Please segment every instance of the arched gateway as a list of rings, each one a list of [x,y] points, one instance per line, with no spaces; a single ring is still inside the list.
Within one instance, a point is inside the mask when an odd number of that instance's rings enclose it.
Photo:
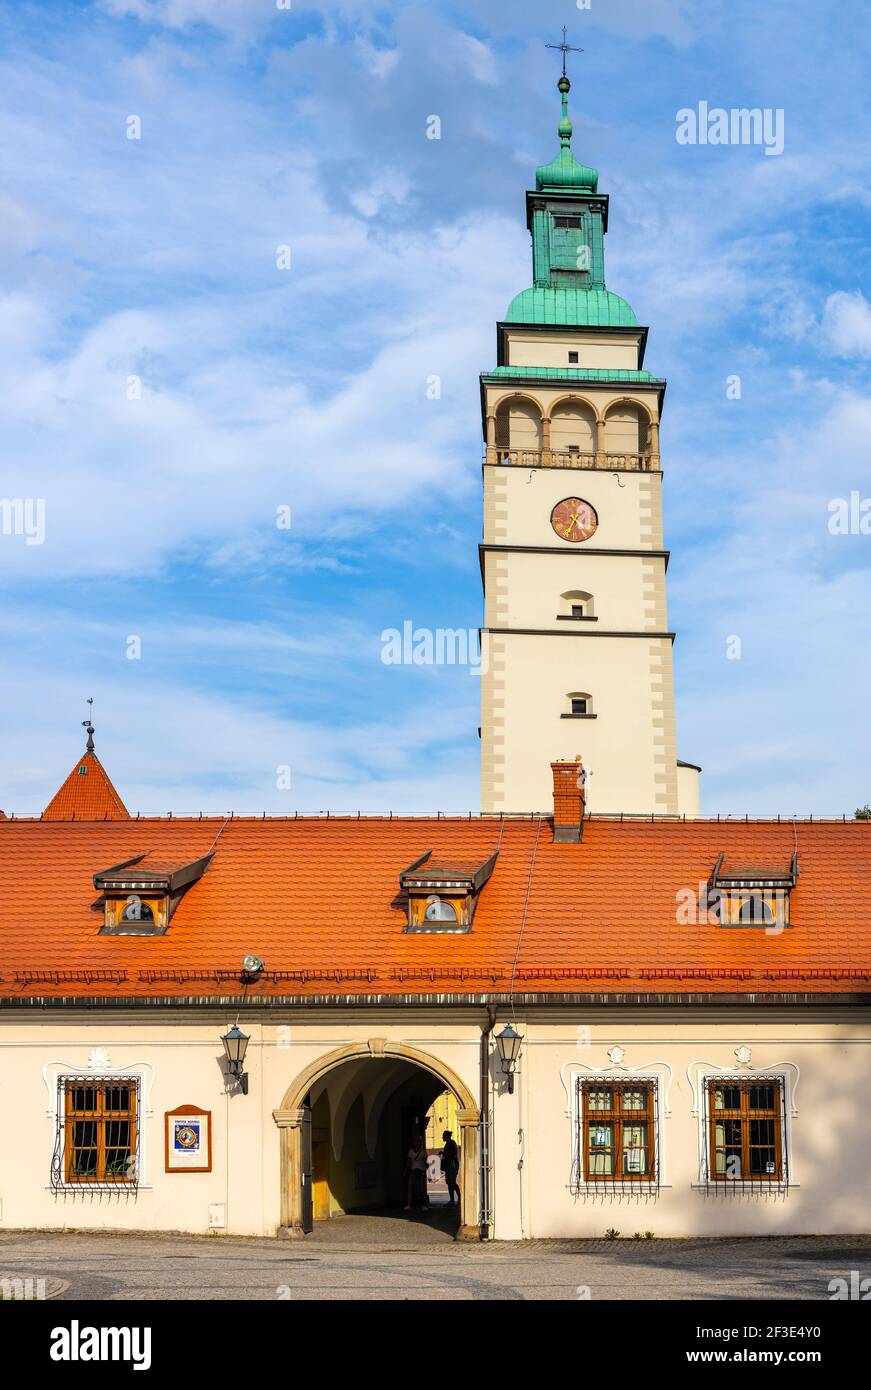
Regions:
[[[426,1072],[454,1094],[457,1104],[460,1155],[461,1225],[457,1233],[459,1239],[478,1239],[480,1234],[478,1192],[478,1132],[480,1112],[471,1090],[452,1068],[442,1061],[408,1044],[381,1038],[353,1042],[326,1054],[305,1067],[287,1088],[281,1107],[272,1113],[280,1132],[281,1231],[289,1236],[301,1236],[312,1230],[312,1203],[311,1112],[306,1099],[339,1068],[345,1069],[352,1063],[364,1075],[379,1063],[397,1063]]]

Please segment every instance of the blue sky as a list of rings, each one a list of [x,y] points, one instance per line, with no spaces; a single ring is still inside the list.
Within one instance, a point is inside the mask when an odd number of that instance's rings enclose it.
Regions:
[[[21,815],[39,811],[77,757],[86,695],[94,697],[98,749],[128,805],[143,812],[454,811],[478,807],[478,680],[462,667],[384,667],[379,634],[390,626],[475,628],[481,618],[479,373],[495,363],[495,323],[531,276],[523,197],[538,164],[557,152],[556,57],[542,46],[570,28],[576,155],[597,167],[611,202],[606,278],[651,329],[646,366],[669,380],[662,438],[681,757],[702,763],[705,813],[839,815],[870,799],[868,536],[829,534],[830,499],[871,494],[868,72],[871,14],[863,5],[619,0],[410,4],[256,0],[116,0],[7,4],[1,5],[0,422],[4,496],[46,498],[46,543],[0,535],[4,688],[0,806]],[[676,112],[700,103],[784,109],[785,150],[677,144]],[[442,140],[426,140],[428,115],[441,116]],[[726,379],[741,376],[741,400],[726,399]],[[292,508],[291,530],[275,527],[281,506]],[[741,637],[741,660],[726,658],[730,636]],[[129,116],[141,118],[141,140],[127,139]],[[443,380],[440,400],[426,398],[431,375]],[[287,245],[291,270],[276,267],[276,247]],[[282,766],[293,769],[290,789],[275,785]],[[129,637],[141,639],[141,659],[128,660]]]

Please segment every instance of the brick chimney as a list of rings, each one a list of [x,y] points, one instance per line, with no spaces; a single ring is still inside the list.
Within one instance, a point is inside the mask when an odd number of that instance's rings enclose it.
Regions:
[[[584,786],[586,775],[580,756],[573,762],[552,762],[554,807],[553,820],[553,839],[555,843],[579,843],[582,837],[585,801]]]

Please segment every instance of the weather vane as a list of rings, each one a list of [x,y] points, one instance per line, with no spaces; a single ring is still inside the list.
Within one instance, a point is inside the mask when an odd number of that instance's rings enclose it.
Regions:
[[[548,48],[561,51],[563,56],[562,77],[567,77],[566,66],[567,56],[569,52],[583,52],[583,49],[573,47],[567,44],[567,29],[564,25],[562,30],[563,38],[563,42],[557,45],[549,44],[544,45]]]
[[[86,729],[88,736],[86,752],[94,752],[94,743],[93,739],[94,729],[91,718],[93,702],[93,698],[89,697],[86,702],[89,706],[89,716],[86,720],[82,721],[82,725]]]

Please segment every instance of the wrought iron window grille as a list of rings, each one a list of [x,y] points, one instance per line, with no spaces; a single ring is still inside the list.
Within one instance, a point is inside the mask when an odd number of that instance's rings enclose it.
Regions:
[[[704,1077],[701,1087],[702,1159],[700,1183],[708,1192],[731,1196],[759,1193],[781,1194],[788,1190],[790,1183],[786,1076],[781,1073],[754,1072],[738,1076],[728,1073]],[[774,1148],[774,1158],[765,1162],[774,1170],[763,1173],[739,1172],[731,1175],[718,1176],[712,1169],[713,1096],[716,1091],[726,1088],[763,1088],[774,1087],[773,1106],[763,1108],[755,1113],[749,1108],[741,1122],[745,1125],[774,1122],[774,1132],[771,1145],[757,1144],[761,1148]],[[742,1137],[742,1144],[748,1144],[750,1140]]]
[[[610,1197],[658,1195],[662,1183],[661,1174],[662,1162],[660,1128],[660,1088],[658,1075],[603,1076],[575,1078],[574,1136],[572,1168],[569,1189],[575,1195]],[[631,1089],[642,1086],[650,1089],[650,1171],[646,1176],[624,1173],[621,1152],[620,1172],[597,1178],[585,1177],[584,1154],[584,1090]],[[632,1111],[625,1113],[631,1118]]]
[[[57,1078],[54,1149],[51,1162],[50,1185],[57,1192],[135,1194],[139,1188],[141,1172],[141,1131],[142,1127],[141,1082],[139,1076],[115,1075],[108,1077],[92,1072],[78,1075],[63,1074]],[[82,1118],[76,1118],[79,1112],[68,1105],[68,1095],[77,1089],[95,1096],[94,1106],[82,1111]],[[109,1093],[110,1106],[117,1100],[116,1108],[97,1115],[96,1092]],[[70,1146],[76,1143],[76,1154],[94,1153],[93,1171],[72,1157]],[[121,1095],[127,1092],[126,1111],[121,1109]],[[74,1131],[76,1124],[80,1127],[78,1145]],[[81,1127],[91,1127],[82,1133]]]

